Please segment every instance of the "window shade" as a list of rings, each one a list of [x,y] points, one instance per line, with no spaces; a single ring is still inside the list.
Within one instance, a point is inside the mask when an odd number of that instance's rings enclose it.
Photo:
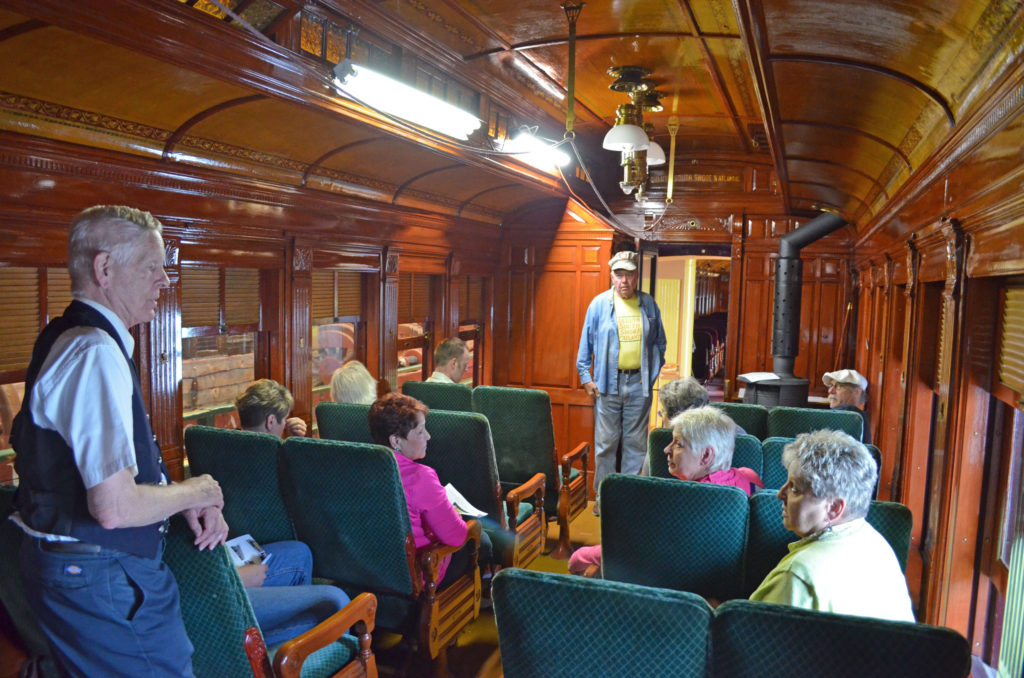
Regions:
[[[249,325],[260,324],[260,277],[258,269],[224,268],[224,316],[226,325]]]
[[[356,316],[360,316],[362,309],[362,273],[350,271],[314,270],[312,276],[311,303],[311,318],[316,319]]]
[[[1005,291],[1001,333],[1001,343],[999,353],[999,381],[1020,395],[1024,395],[1024,285],[1019,286],[1007,287]]]
[[[47,309],[48,319],[52,320],[60,316],[72,299],[70,275],[65,268],[46,268],[47,280]]]
[[[0,271],[0,288],[3,292],[0,296],[0,315],[4,323],[4,339],[0,343],[0,371],[21,370],[27,368],[31,355],[32,348],[40,330],[40,302],[39,269],[22,267],[2,267]]]
[[[183,267],[181,278],[181,305],[182,327],[207,327],[220,325],[220,269],[215,267],[205,267],[199,268]]]

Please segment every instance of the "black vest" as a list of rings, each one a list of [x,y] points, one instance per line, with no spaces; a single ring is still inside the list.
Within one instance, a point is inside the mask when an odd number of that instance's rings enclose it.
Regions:
[[[146,413],[136,367],[111,323],[99,311],[75,299],[68,307],[63,315],[49,323],[35,343],[25,382],[25,395],[22,407],[12,424],[11,441],[16,452],[15,467],[21,479],[14,504],[26,526],[43,533],[71,536],[83,541],[149,558],[157,556],[161,536],[161,522],[141,527],[105,529],[88,512],[85,488],[71,449],[58,432],[39,427],[33,420],[31,412],[31,395],[40,370],[53,345],[61,334],[70,329],[83,326],[95,327],[108,333],[122,350],[133,377],[132,411],[137,474],[134,481],[138,484],[159,484],[162,474],[169,478]]]

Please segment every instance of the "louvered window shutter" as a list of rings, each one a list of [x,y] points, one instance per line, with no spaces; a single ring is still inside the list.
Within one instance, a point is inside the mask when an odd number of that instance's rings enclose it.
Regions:
[[[337,317],[360,316],[362,311],[363,290],[362,286],[363,278],[361,273],[349,271],[338,271],[336,275],[337,281]]]
[[[4,323],[4,337],[0,344],[0,372],[27,369],[34,343],[40,331],[40,298],[39,275],[40,269],[23,267],[2,267],[0,271],[0,288],[3,292],[0,296],[0,315]]]
[[[998,368],[1000,382],[1024,397],[1024,284],[1006,288],[1004,300]]]

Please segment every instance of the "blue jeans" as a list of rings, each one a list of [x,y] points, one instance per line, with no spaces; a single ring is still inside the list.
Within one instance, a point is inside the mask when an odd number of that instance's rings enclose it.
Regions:
[[[641,373],[627,374],[619,372],[617,376],[617,394],[600,394],[595,405],[595,470],[594,485],[599,499],[600,483],[608,474],[616,471],[616,454],[621,439],[622,453],[620,472],[626,474],[639,474],[647,453],[648,421],[652,398],[645,394]]]
[[[109,549],[93,554],[56,553],[40,549],[40,540],[26,536],[20,549],[19,564],[26,597],[53,650],[55,661],[71,676],[108,676],[189,677],[193,675],[191,661],[193,647],[187,636],[180,612],[178,588],[171,572],[162,561],[162,552],[153,560]]]
[[[266,644],[272,646],[289,640],[311,629],[348,604],[351,600],[340,588],[326,585],[310,585],[312,574],[312,554],[305,544],[295,541],[286,541],[262,545],[266,553],[272,554],[263,586],[246,588],[247,592]]]

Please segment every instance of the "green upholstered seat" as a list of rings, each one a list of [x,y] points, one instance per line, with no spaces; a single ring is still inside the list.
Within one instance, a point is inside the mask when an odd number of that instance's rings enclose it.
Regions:
[[[370,405],[346,403],[322,402],[316,406],[316,413],[319,435],[321,439],[373,444],[369,429],[368,414]]]
[[[437,409],[450,411],[473,412],[472,387],[462,384],[455,384],[413,381],[407,381],[402,383],[401,389],[402,393],[419,400],[425,404],[431,409]]]
[[[164,561],[173,572],[180,592],[182,616],[190,639],[194,647],[193,670],[197,678],[245,677],[254,674],[244,646],[246,630],[258,627],[248,596],[224,547],[203,551],[197,550],[193,543],[194,535],[181,515],[172,518],[167,537]],[[356,638],[345,635],[315,652],[303,663],[302,678],[318,678],[332,675],[355,659],[359,648]],[[271,655],[278,649],[270,648]]]
[[[763,469],[761,475],[763,485],[765,489],[778,490],[787,482],[788,472],[782,463],[782,453],[785,446],[794,440],[794,438],[782,437],[769,437],[762,442],[762,449]]]
[[[840,410],[788,407],[773,407],[769,412],[767,433],[768,437],[795,437],[800,434],[823,429],[844,431],[860,442],[863,432],[863,417],[855,412]]]
[[[184,438],[191,471],[193,475],[209,474],[218,481],[225,497],[224,516],[229,526],[231,537],[250,533],[257,542],[266,543],[295,539],[295,533],[281,495],[278,472],[280,440],[272,435],[194,425],[186,428]]]
[[[10,510],[16,488],[8,485],[0,485],[0,599],[25,647],[29,656],[29,660],[42,678],[54,677],[60,675],[52,659],[48,642],[44,633],[37,623],[24,594],[19,569],[19,553],[24,534],[16,524],[6,518]],[[30,673],[24,675],[37,675]]]
[[[502,501],[504,493],[501,488],[488,419],[479,413],[432,410],[427,414],[426,427],[430,435],[426,455],[421,462],[435,470],[442,485],[450,483],[475,507],[487,513],[487,520],[481,522],[491,539],[498,561],[509,567],[515,562],[524,567],[538,555],[543,547],[543,540],[538,532],[544,529],[542,507],[538,506],[538,517],[532,533],[533,540],[524,545],[531,551],[518,558],[515,552],[516,531],[508,529],[508,521]],[[529,516],[534,506],[519,503],[515,524],[520,525],[519,515]],[[543,480],[538,478],[538,489],[543,491]]]
[[[506,678],[536,678],[540,676],[669,676],[675,678],[704,677],[710,668],[708,635],[712,613],[707,603],[698,596],[688,593],[578,577],[508,568],[495,575],[492,590],[503,672]]]
[[[650,432],[648,440],[648,461],[649,473],[650,477],[672,478],[668,468],[667,459],[664,450],[672,440],[672,429],[668,428],[656,428]]]
[[[763,490],[752,495],[749,500],[750,523],[746,553],[744,597],[748,597],[757,588],[767,575],[789,551],[788,544],[798,540],[799,536],[785,528],[781,514],[782,502],[774,491]],[[866,519],[890,544],[903,571],[905,572],[913,522],[911,510],[900,503],[872,501]]]
[[[906,506],[900,503],[874,500],[865,519],[887,540],[892,547],[902,570],[906,571],[907,562],[913,526],[913,516],[911,510]]]
[[[882,456],[880,448],[873,444],[865,444],[865,446],[875,461],[878,469],[878,474],[872,495],[872,499],[877,499],[880,485],[882,466]]]
[[[603,575],[606,579],[693,592],[708,598],[723,600],[737,596],[742,586],[743,558],[747,535],[748,510],[747,497],[740,488],[685,481],[611,474],[602,482],[601,493],[602,503],[601,520]]]
[[[289,438],[282,445],[282,488],[300,540],[309,545],[314,557],[314,577],[340,586],[352,597],[364,591],[376,594],[378,601],[376,625],[402,634],[414,642],[425,656],[437,657],[453,636],[479,614],[480,580],[475,564],[468,573],[435,596],[432,586],[424,586],[423,561],[437,562],[430,548],[422,558],[417,556],[401,479],[393,451],[381,446],[319,439]]]
[[[733,419],[739,426],[743,428],[746,434],[751,435],[759,439],[763,439],[768,436],[768,409],[760,405],[745,403],[719,402],[711,402],[710,405],[720,409]]]
[[[567,455],[556,450],[550,400],[549,395],[544,390],[487,386],[477,386],[473,392],[474,409],[485,416],[490,423],[499,475],[503,488],[506,492],[529,481],[536,473],[544,473],[546,477],[545,508],[548,519],[557,516],[560,529],[559,544],[555,555],[568,558],[569,544],[569,522],[586,507],[586,470],[589,447],[585,442],[579,445]],[[563,459],[570,455],[573,468],[579,463],[583,470],[583,474],[572,474],[561,464],[556,465],[556,459]]]
[[[752,469],[760,476],[763,471],[763,454],[761,441],[756,436],[745,434],[741,434],[736,437],[731,467],[744,467]]]
[[[761,602],[736,600],[726,602],[717,609],[712,623],[713,673],[714,678],[762,678],[766,676],[785,676],[789,678],[842,678],[927,676],[931,678],[966,678],[970,670],[970,646],[964,638],[951,629],[926,625],[835,614]]]
[[[741,596],[747,598],[763,581],[766,576],[788,552],[788,544],[797,541],[800,536],[784,527],[781,514],[782,502],[778,497],[775,490],[762,490],[751,495],[748,501],[749,511],[749,528],[745,559],[744,589]]]

